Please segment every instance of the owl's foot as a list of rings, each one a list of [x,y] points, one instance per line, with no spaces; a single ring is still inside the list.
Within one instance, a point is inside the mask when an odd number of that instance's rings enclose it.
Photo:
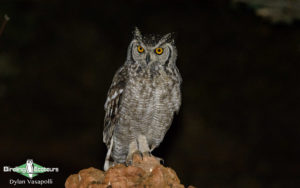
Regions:
[[[151,154],[151,151],[147,151],[149,152],[145,152],[141,153],[142,160],[143,159],[147,157],[153,157],[158,161],[160,161],[158,162],[164,164],[164,160],[161,158],[155,156]]]
[[[136,151],[130,154],[128,154],[128,155],[125,162],[126,166],[129,166],[133,164],[133,157],[134,155],[138,155],[139,157],[143,158],[143,154],[139,151]]]
[[[125,164],[127,167],[133,164],[133,160],[131,159],[127,159],[125,162]]]
[[[152,155],[150,151],[145,151],[147,152],[141,152],[141,156],[143,160],[144,157],[151,157]]]
[[[161,163],[164,164],[164,160],[161,158],[157,157],[153,155],[152,155],[151,151],[145,151],[147,152],[142,152],[141,154],[142,158],[145,157],[153,157]]]
[[[138,146],[136,140],[135,140],[131,142],[129,146],[129,150],[127,155],[126,160],[125,162],[126,166],[132,165],[133,161],[133,155],[137,153],[138,154],[140,155],[140,152],[138,150]]]

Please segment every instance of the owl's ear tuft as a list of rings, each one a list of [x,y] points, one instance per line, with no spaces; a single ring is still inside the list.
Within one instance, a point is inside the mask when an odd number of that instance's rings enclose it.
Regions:
[[[139,29],[137,28],[139,27],[135,27],[134,32],[133,30],[133,35],[135,39],[142,39],[142,35]]]
[[[173,43],[174,44],[175,33],[169,33],[165,35],[160,39],[160,42],[165,43],[165,42],[169,43]]]

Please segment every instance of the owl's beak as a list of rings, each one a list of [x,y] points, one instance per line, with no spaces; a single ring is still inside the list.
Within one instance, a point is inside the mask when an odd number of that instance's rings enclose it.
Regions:
[[[147,54],[146,59],[146,60],[147,65],[150,61],[150,54]]]

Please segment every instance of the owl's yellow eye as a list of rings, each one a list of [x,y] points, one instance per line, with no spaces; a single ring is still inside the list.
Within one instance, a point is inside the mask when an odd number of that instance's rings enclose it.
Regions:
[[[163,48],[156,48],[155,51],[156,54],[161,55],[163,52]]]
[[[139,53],[143,53],[144,52],[144,48],[140,46],[138,46],[137,49]]]

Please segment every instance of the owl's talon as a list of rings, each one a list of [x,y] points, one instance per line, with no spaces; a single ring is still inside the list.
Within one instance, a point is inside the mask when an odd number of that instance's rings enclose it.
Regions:
[[[142,159],[143,157],[143,153],[139,152],[141,151],[136,151],[132,154],[132,156],[135,155],[139,155]]]
[[[133,156],[136,155],[137,155],[143,159],[143,156],[141,152],[140,151],[137,151],[133,152],[134,153],[128,155],[126,161],[125,162],[126,166],[132,165],[133,163]]]
[[[127,167],[131,165],[132,165],[133,162],[132,157],[131,159],[127,159],[125,163],[125,164]]]
[[[153,155],[149,152],[151,151],[149,151],[141,153],[142,159],[145,157],[151,157]]]

